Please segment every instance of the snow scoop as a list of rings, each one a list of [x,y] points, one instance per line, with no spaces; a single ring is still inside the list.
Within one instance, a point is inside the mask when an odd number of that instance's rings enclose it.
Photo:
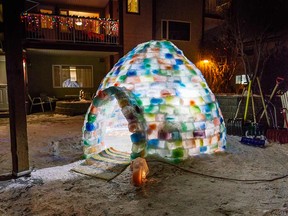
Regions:
[[[253,118],[253,122],[249,121],[245,121],[244,124],[243,128],[244,134],[245,136],[242,137],[240,142],[244,144],[259,147],[264,147],[265,143],[265,139],[263,135],[264,134],[264,130],[262,125],[258,124],[256,121],[255,106],[254,102],[253,93],[251,89],[251,98],[252,106]],[[247,112],[247,111],[248,110],[244,111]],[[247,103],[246,106],[247,108]],[[257,138],[260,137],[262,138]]]
[[[265,139],[258,138],[256,137],[252,138],[248,137],[242,137],[240,142],[247,145],[258,147],[264,148],[265,146]]]

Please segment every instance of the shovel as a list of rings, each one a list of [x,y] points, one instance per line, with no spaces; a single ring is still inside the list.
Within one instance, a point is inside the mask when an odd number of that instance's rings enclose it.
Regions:
[[[256,79],[257,81],[260,94],[262,104],[266,118],[268,127],[270,127],[270,123],[266,107],[263,94],[262,91],[261,85],[258,76]]]
[[[245,91],[246,88],[244,88],[242,92],[241,98],[239,102],[238,103],[237,108],[235,113],[234,118],[230,119],[228,119],[227,124],[227,133],[233,135],[242,135],[243,118],[237,118],[240,108],[242,101],[244,97]]]
[[[281,83],[285,80],[284,79],[280,77],[277,77],[276,80],[276,84],[269,98],[269,101],[271,101],[274,96],[274,93],[275,95],[277,89],[280,84]],[[266,105],[265,104],[265,108],[261,114],[259,121],[260,122],[264,115],[264,113],[268,106]]]

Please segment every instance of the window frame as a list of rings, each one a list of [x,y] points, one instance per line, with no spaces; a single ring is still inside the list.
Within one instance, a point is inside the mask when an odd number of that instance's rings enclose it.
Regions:
[[[191,25],[192,23],[188,21],[178,20],[162,19],[161,20],[161,39],[175,41],[187,42],[191,42]],[[177,39],[170,39],[169,36],[169,22],[172,22],[185,23],[189,24],[189,40]],[[164,22],[166,23],[166,33],[165,31],[166,38],[164,38],[163,30]]]
[[[77,65],[61,64],[52,64],[52,80],[53,88],[60,89],[81,89],[90,88],[94,88],[94,81],[93,83],[94,77],[93,79],[94,75],[93,65]],[[91,69],[91,86],[85,87],[87,86],[71,87],[63,87],[62,83],[63,83],[60,76],[60,85],[61,86],[56,86],[55,83],[55,78],[54,67],[56,66],[60,67],[60,75],[61,77],[62,75],[62,67],[76,67],[76,71],[77,69],[77,67],[90,67]]]

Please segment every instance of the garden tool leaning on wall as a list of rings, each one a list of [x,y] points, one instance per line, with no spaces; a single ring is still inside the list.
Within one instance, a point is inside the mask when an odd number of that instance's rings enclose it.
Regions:
[[[243,89],[240,100],[239,101],[237,105],[237,108],[235,113],[234,118],[228,119],[227,124],[227,133],[231,135],[236,135],[241,136],[242,134],[243,118],[238,118],[238,115],[242,101],[244,97],[244,95],[246,91],[246,85]]]
[[[244,129],[246,137],[247,136],[264,136],[265,132],[264,125],[259,121],[257,121],[255,110],[255,106],[253,94],[252,90],[250,91],[251,95],[252,108],[253,116],[253,122],[249,121],[247,121],[247,114],[249,102],[246,103],[245,111],[244,116],[244,126],[246,126]],[[268,126],[270,126],[270,123],[268,115],[266,108],[264,99],[260,82],[258,77],[256,78],[258,86],[261,99]]]
[[[281,130],[279,130],[279,126],[277,120],[277,115],[276,108],[272,102],[271,101],[273,98],[280,84],[281,83],[285,80],[284,79],[280,77],[277,77],[276,79],[276,83],[269,98],[266,102],[265,106],[262,107],[264,108],[260,116],[259,121],[260,122],[265,113],[265,116],[268,112],[266,119],[268,119],[267,122],[269,121],[270,124],[268,124],[269,128],[267,129],[266,134],[267,139],[271,141],[276,142],[280,139],[282,140]],[[270,107],[272,114],[268,115],[269,114],[268,111],[268,107]],[[265,109],[266,110],[266,114],[265,111]]]
[[[245,108],[244,115],[243,135],[240,142],[244,144],[260,147],[264,147],[265,143],[265,140],[263,136],[264,132],[263,128],[258,124],[256,120],[255,107],[253,95],[253,93],[251,89],[252,81],[250,81],[248,87],[248,91]],[[249,120],[247,120],[247,115],[248,111],[249,101],[250,95],[251,97],[252,109],[253,117],[253,121]]]
[[[282,96],[281,94],[282,110],[281,110],[284,120],[284,122],[283,127],[287,129],[288,129],[288,91],[285,92],[285,94],[284,92]]]
[[[252,82],[250,81],[248,85],[248,90],[247,87],[244,88],[242,93],[241,98],[237,106],[237,111],[236,109],[235,115],[233,119],[228,119],[227,124],[227,133],[233,135],[242,136],[245,134],[244,125],[245,121],[247,127],[247,121],[246,123],[248,108],[250,95]],[[246,98],[246,101],[244,114],[244,118],[238,118],[238,114],[244,97],[246,92],[247,92]],[[247,91],[245,90],[247,89]]]
[[[283,128],[283,129],[279,135],[279,141],[281,144],[288,143],[288,91],[286,91],[281,97],[282,107],[281,112],[283,116],[284,121]]]

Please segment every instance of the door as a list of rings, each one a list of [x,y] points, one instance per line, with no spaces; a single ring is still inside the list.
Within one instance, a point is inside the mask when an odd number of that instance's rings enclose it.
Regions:
[[[7,89],[7,85],[5,84],[0,84],[0,111],[8,111],[9,107],[8,109],[8,102]]]
[[[8,111],[8,104],[7,83],[6,70],[6,66],[5,57],[2,53],[0,56],[0,111]]]

